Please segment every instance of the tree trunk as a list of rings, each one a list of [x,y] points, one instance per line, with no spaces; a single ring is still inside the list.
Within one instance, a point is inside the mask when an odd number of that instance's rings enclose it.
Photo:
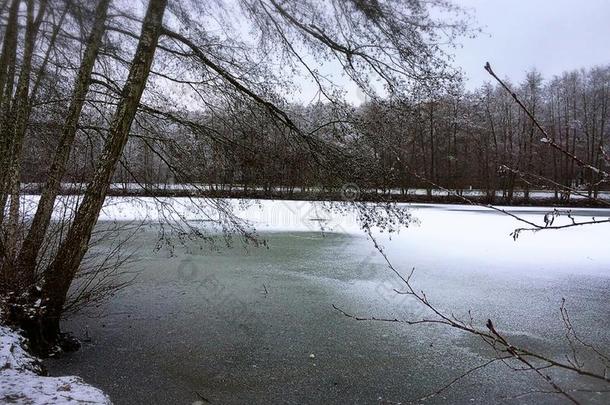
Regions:
[[[48,178],[41,195],[34,218],[17,260],[17,268],[21,271],[33,273],[38,255],[51,219],[54,204],[61,187],[61,180],[65,172],[70,152],[77,130],[77,126],[87,92],[91,82],[91,75],[103,37],[108,8],[110,0],[100,0],[95,11],[95,21],[88,39],[86,49],[75,82],[70,105],[56,152],[48,174]]]
[[[8,257],[3,265],[12,264],[17,251],[19,219],[19,204],[21,153],[27,125],[29,112],[29,90],[32,62],[37,34],[46,9],[46,0],[41,1],[36,18],[34,18],[34,0],[27,0],[27,20],[23,58],[15,95],[11,108],[11,113],[13,125],[3,129],[9,137],[9,158],[6,166],[8,175],[5,179],[3,189],[7,190],[11,196],[7,229],[6,246]],[[21,276],[20,272],[15,275]]]
[[[14,61],[15,56],[18,26],[17,21],[20,0],[13,0],[10,7],[8,17],[7,16],[6,28],[3,34],[4,39],[3,43],[2,52],[0,55],[0,103],[4,98],[4,89],[9,79],[8,74],[9,67]]]
[[[83,257],[87,250],[92,231],[96,223],[108,189],[110,181],[128,138],[130,128],[138,107],[142,93],[145,87],[159,37],[162,31],[162,20],[167,0],[150,0],[143,24],[139,42],[131,66],[128,78],[122,92],[123,96],[119,102],[111,124],[109,134],[93,180],[88,186],[82,202],[65,239],[60,246],[57,255],[45,273],[43,289],[45,311],[40,327],[47,344],[53,344],[59,333],[59,321],[69,288]]]
[[[12,128],[12,116],[10,112],[13,90],[15,70],[18,29],[18,22],[19,0],[13,0],[9,12],[3,45],[2,52],[0,56],[0,170],[0,225],[3,221],[4,217],[4,211],[9,191],[5,184],[9,174],[10,156],[9,150],[10,146],[10,128]]]

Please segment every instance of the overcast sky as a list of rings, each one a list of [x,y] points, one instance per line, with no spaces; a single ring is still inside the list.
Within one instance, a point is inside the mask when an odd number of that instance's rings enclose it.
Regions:
[[[457,4],[471,11],[477,26],[481,27],[483,32],[473,39],[461,39],[462,47],[454,50],[456,58],[454,64],[465,72],[466,88],[472,90],[491,79],[483,68],[486,61],[490,62],[495,71],[502,77],[517,83],[525,78],[525,72],[534,67],[540,71],[546,80],[565,71],[610,63],[610,0],[452,0]],[[355,104],[360,104],[365,98],[355,84],[342,76],[339,65],[326,68],[328,72],[347,92],[347,99]],[[314,101],[318,88],[311,83],[303,85],[300,92],[294,98],[303,102]]]
[[[571,69],[610,63],[610,0],[454,0],[458,4],[473,9],[475,18],[485,32],[476,38],[463,40],[463,48],[456,50],[456,65],[461,66],[467,77],[467,88],[471,89],[480,85],[490,78],[483,69],[484,62],[489,61],[496,72],[516,82],[524,78],[526,70],[536,67],[546,79]]]

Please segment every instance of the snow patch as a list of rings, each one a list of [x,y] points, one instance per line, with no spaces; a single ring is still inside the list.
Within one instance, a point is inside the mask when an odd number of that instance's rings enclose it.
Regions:
[[[38,360],[29,354],[25,349],[25,339],[16,332],[7,327],[0,325],[0,403],[9,403],[34,405],[51,404],[111,404],[110,398],[100,390],[87,384],[79,377],[74,376],[58,377],[45,377],[40,375],[41,371]]]

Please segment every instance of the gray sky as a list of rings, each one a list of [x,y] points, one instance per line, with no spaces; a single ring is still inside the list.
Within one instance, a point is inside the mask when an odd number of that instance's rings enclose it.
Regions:
[[[456,4],[472,11],[474,23],[484,31],[474,39],[460,38],[462,46],[452,51],[456,56],[454,64],[465,72],[467,90],[472,90],[491,79],[482,67],[488,60],[500,76],[517,83],[524,79],[526,70],[536,67],[547,80],[566,71],[610,63],[610,0],[453,0]],[[316,65],[312,59],[312,64],[346,91],[347,100],[357,105],[365,100],[362,93],[353,82],[346,77],[338,63],[333,62]],[[304,71],[304,76],[297,89],[288,88],[286,96],[289,100],[307,103],[317,100],[319,96],[317,87]],[[193,98],[185,93],[181,99],[186,109],[192,108]],[[244,25],[244,35],[248,35]],[[310,57],[304,56],[309,62]]]
[[[483,32],[473,39],[464,38],[460,40],[462,47],[452,51],[455,55],[454,65],[461,68],[465,73],[467,89],[472,90],[491,79],[482,67],[487,60],[501,77],[517,83],[525,78],[525,72],[534,67],[540,71],[545,79],[549,79],[566,71],[610,63],[610,0],[454,0],[455,3],[471,11],[477,26],[481,27]],[[342,75],[340,67],[334,63],[322,69],[347,91],[347,100],[359,105],[365,99],[356,85]],[[315,96],[317,87],[311,83],[302,84],[301,91],[293,97],[303,102],[310,102]]]
[[[610,63],[610,0],[454,0],[457,4],[473,9],[475,18],[485,32],[476,38],[462,40],[463,48],[456,50],[456,65],[461,66],[467,76],[467,88],[472,89],[489,80],[489,76],[483,69],[484,62],[489,61],[496,72],[502,77],[507,77],[516,82],[524,78],[526,70],[536,67],[543,75],[547,79],[564,71]]]

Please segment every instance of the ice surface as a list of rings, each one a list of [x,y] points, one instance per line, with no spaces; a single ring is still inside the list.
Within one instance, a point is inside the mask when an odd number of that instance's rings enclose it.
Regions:
[[[399,204],[398,206],[410,211],[415,221],[407,228],[403,227],[398,233],[393,233],[391,243],[387,234],[374,229],[374,234],[383,242],[393,246],[408,245],[408,249],[396,249],[400,252],[434,252],[441,248],[445,259],[458,260],[472,260],[475,256],[480,264],[493,264],[494,269],[509,268],[513,271],[521,266],[528,271],[556,270],[556,263],[564,270],[572,264],[581,273],[596,273],[606,264],[610,262],[610,250],[607,245],[607,236],[610,229],[610,223],[587,225],[556,230],[545,230],[534,232],[523,231],[515,241],[510,235],[517,228],[530,228],[528,224],[496,210],[482,206],[430,204]],[[348,234],[363,234],[356,209],[348,209],[341,212],[328,208],[328,204],[308,201],[260,200],[247,202],[236,199],[215,199],[176,197],[107,197],[99,221],[145,221],[176,220],[198,221],[203,228],[211,220],[219,218],[217,205],[231,207],[235,215],[249,222],[253,227],[262,232],[300,232],[321,231]],[[554,220],[553,225],[569,224],[572,220],[565,214],[569,211],[576,221],[607,220],[610,216],[610,209],[570,208],[558,208],[563,214]],[[544,225],[543,216],[555,209],[550,207],[498,207],[517,216],[522,219]],[[57,220],[63,215],[62,209],[66,202],[73,203],[77,197],[64,195],[58,203],[54,215]],[[33,212],[39,196],[25,196],[26,211]],[[531,269],[531,263],[536,263],[536,269]]]

